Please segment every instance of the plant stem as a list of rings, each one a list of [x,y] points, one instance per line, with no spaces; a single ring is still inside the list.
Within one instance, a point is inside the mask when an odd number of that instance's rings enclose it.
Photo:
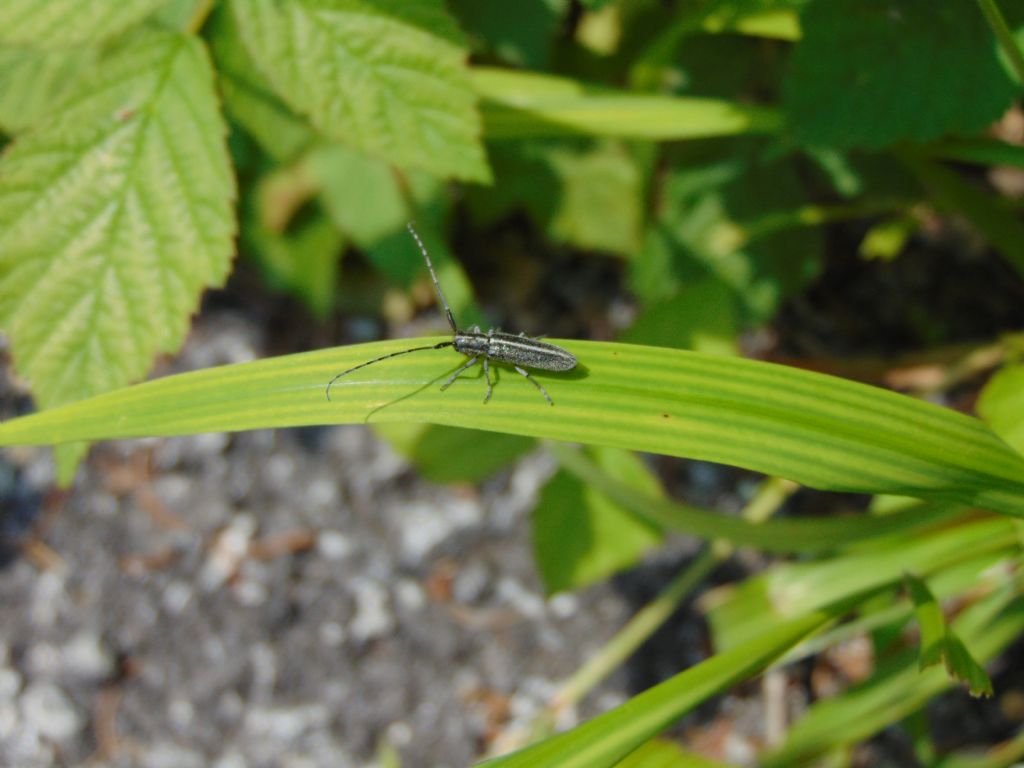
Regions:
[[[554,720],[560,711],[577,703],[602,680],[637,650],[672,614],[685,599],[716,566],[730,556],[736,548],[724,540],[715,540],[707,547],[663,589],[659,595],[635,615],[601,650],[570,677],[553,698],[548,708]],[[760,522],[770,517],[799,486],[791,481],[773,477],[764,481],[740,515],[749,522]]]
[[[1000,45],[1008,57],[1020,83],[1024,85],[1024,56],[995,1],[996,0],[977,0],[982,12],[993,31]]]

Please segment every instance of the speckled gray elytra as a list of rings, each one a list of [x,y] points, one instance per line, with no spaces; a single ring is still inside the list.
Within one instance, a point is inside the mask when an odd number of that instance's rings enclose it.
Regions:
[[[334,376],[326,386],[326,397],[330,401],[330,388],[337,380],[357,370],[390,358],[414,352],[451,347],[470,358],[450,376],[440,389],[445,390],[465,371],[482,359],[486,390],[483,402],[488,403],[493,389],[490,374],[490,362],[509,364],[518,373],[534,384],[550,405],[554,403],[543,386],[530,375],[526,368],[557,372],[571,371],[577,364],[577,358],[565,349],[521,333],[516,335],[493,329],[483,332],[477,325],[466,331],[459,330],[444,296],[425,246],[410,222],[407,227],[424,257],[437,294],[453,334],[452,340],[432,345],[416,347],[385,355],[367,361]]]

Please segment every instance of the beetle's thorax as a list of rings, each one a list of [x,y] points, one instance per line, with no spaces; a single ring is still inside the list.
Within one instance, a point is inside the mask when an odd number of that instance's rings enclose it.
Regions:
[[[459,331],[454,335],[453,345],[456,350],[461,353],[467,355],[480,355],[489,356],[490,345],[494,332],[490,334],[477,331]]]

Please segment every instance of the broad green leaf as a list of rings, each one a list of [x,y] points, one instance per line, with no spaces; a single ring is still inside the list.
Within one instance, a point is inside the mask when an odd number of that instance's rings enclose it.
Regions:
[[[496,183],[491,187],[475,187],[468,190],[470,207],[482,222],[489,223],[517,208],[524,208],[541,229],[555,242],[630,256],[635,254],[640,246],[643,211],[642,178],[637,164],[625,147],[611,141],[574,145],[563,140],[508,142],[498,143],[491,154]]]
[[[972,133],[987,126],[1008,108],[1016,89],[998,59],[993,37],[974,2],[935,3],[930,0],[903,0],[897,6],[888,0],[815,0],[807,5],[800,18],[804,36],[793,53],[789,75],[783,85],[784,101],[794,133],[800,142],[817,146],[881,148],[903,140],[927,141],[952,133]]]
[[[661,211],[650,229],[639,257],[631,262],[631,286],[649,303],[668,301],[698,281],[716,280],[731,294],[732,312],[742,324],[757,324],[772,314],[783,299],[807,283],[819,271],[822,240],[820,229],[804,226],[791,212],[806,201],[806,192],[792,161],[761,161],[758,147],[734,147],[730,141],[704,150],[698,163],[680,161],[669,175],[661,199]],[[788,227],[768,227],[763,223],[787,216]]]
[[[0,44],[52,49],[63,48],[104,41],[142,20],[163,4],[167,0],[93,0],[87,3],[80,0],[5,0],[0,5]]]
[[[276,96],[266,79],[259,71],[243,42],[234,15],[223,5],[213,15],[208,26],[213,56],[215,60],[219,86],[230,117],[258,142],[261,148],[272,158],[279,161],[291,160],[304,148],[312,144],[317,135],[312,127]]]
[[[153,16],[152,20],[177,31],[196,32],[199,30],[191,28],[205,21],[214,4],[207,0],[165,0],[161,6]]]
[[[332,145],[316,148],[306,160],[310,173],[318,182],[323,205],[332,219],[361,249],[372,250],[385,239],[399,233],[405,234],[405,224],[412,216],[401,182],[389,164],[341,145]],[[408,252],[411,241],[405,238],[403,242]]]
[[[318,318],[323,318],[333,309],[338,275],[338,265],[345,238],[317,206],[313,206],[282,232],[274,232],[255,220],[247,221],[243,236],[271,284],[291,293],[304,302],[311,312]]]
[[[624,341],[661,346],[668,346],[716,354],[737,354],[738,323],[732,293],[726,285],[717,279],[705,278],[696,280],[683,287],[678,294],[669,300],[644,307],[632,326],[621,335]]]
[[[480,140],[480,122],[464,61],[466,54],[457,26],[437,0],[409,0],[399,3],[382,0],[231,0],[248,51],[283,100],[308,117],[323,135],[376,155],[401,167],[420,168],[438,175],[485,182],[491,178]]]
[[[229,267],[234,229],[231,210],[234,190],[209,62],[199,40],[170,32],[151,32],[134,37],[113,51],[45,123],[19,137],[0,160],[0,326],[8,333],[17,370],[30,380],[38,404],[49,407],[117,387],[144,375],[156,353],[177,350],[204,287],[221,284]]]
[[[582,135],[653,140],[674,140],[743,134],[776,133],[781,127],[780,113],[770,108],[717,99],[685,98],[636,94],[593,87],[567,78],[479,67],[472,71],[472,82],[480,97],[486,137],[490,139],[516,139],[571,135]]]
[[[500,368],[492,400],[483,405],[479,366],[444,392],[437,387],[465,358],[449,349],[410,354],[369,367],[336,382],[328,403],[324,387],[335,374],[377,356],[408,348],[411,340],[396,340],[320,351],[207,370],[158,380],[0,424],[0,444],[56,443],[98,439],[321,424],[379,421],[419,421],[603,445],[707,460],[748,468],[821,489],[902,495],[961,502],[1024,517],[1024,459],[1009,448],[978,419],[891,392],[834,377],[763,362],[660,348],[598,342],[556,341],[577,356],[581,365],[569,374],[536,374],[555,402],[550,407],[531,384],[506,368]],[[411,343],[436,344],[450,337],[426,337]]]
[[[572,729],[512,754],[480,763],[489,768],[596,768],[613,766],[703,701],[727,690],[738,682],[756,674],[806,636],[816,631],[845,612],[845,606],[830,606],[829,608],[779,623],[762,635],[737,648],[720,653],[634,697],[627,702]]]
[[[49,113],[61,99],[74,91],[77,83],[81,77],[93,64],[97,55],[95,49],[82,47],[63,51],[41,51],[19,48],[0,48],[0,130],[9,134],[18,134]]]
[[[547,594],[579,588],[595,582],[636,563],[644,553],[660,541],[661,533],[658,527],[624,509],[595,489],[565,471],[559,471],[542,488],[532,519],[534,556]],[[630,489],[647,497],[660,497],[660,486],[648,469],[634,454],[616,449],[593,447],[590,451],[604,471]]]
[[[1024,365],[1014,365],[1002,369],[989,381],[983,390],[977,405],[978,413],[1000,437],[1020,453],[1024,454]]]

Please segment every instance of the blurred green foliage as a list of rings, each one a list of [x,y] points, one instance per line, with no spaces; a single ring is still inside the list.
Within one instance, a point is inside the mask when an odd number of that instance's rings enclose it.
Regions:
[[[827,258],[868,259],[889,268],[910,249],[971,246],[994,257],[1018,287],[1024,274],[1024,225],[1012,181],[1024,166],[1019,128],[1024,4],[989,0],[491,0],[134,0],[118,3],[11,0],[0,5],[0,128],[8,145],[0,159],[0,320],[16,366],[43,409],[111,390],[142,378],[156,355],[178,349],[203,290],[224,284],[235,249],[320,320],[353,307],[340,298],[361,291],[343,259],[357,252],[377,279],[414,295],[411,307],[431,301],[422,263],[403,226],[415,218],[460,325],[490,325],[469,275],[502,274],[500,321],[514,322],[557,295],[564,327],[602,338],[732,356],[822,275]],[[831,755],[910,714],[951,682],[935,668],[916,678],[911,653],[891,649],[912,609],[897,593],[903,567],[913,560],[915,602],[953,673],[980,683],[974,660],[991,658],[1024,628],[1017,581],[993,579],[992,569],[1019,570],[1019,544],[1010,525],[954,509],[955,527],[872,543],[870,551],[822,552],[820,560],[777,566],[706,603],[717,648],[748,642],[751,674],[856,602],[856,629],[874,633],[883,671],[831,704],[817,707],[769,761],[787,765]],[[540,491],[533,527],[538,568],[548,592],[580,588],[636,562],[663,540],[658,525],[561,468]],[[428,477],[440,482],[478,480],[534,447],[528,438],[403,422],[381,432]],[[615,712],[608,738],[586,726],[550,748],[604,758],[563,764],[609,765],[684,712],[737,680],[718,655],[694,670],[703,690],[674,686]],[[1000,364],[1010,363],[982,390],[977,412],[1012,449],[1021,452],[1024,399],[1019,337],[979,339],[925,394],[949,390]],[[646,464],[621,450],[588,446],[588,459],[621,489],[653,504],[665,495]],[[974,590],[984,595],[946,625],[935,602]],[[663,744],[629,757],[631,767],[687,759]],[[917,319],[924,336],[941,345],[957,318]],[[69,481],[83,446],[62,446],[61,477]],[[628,296],[597,288],[601,271],[622,276]],[[507,764],[544,765],[532,752]],[[864,304],[859,311],[884,315],[888,306]],[[459,264],[478,243],[469,274]],[[872,515],[894,514],[878,499]]]

